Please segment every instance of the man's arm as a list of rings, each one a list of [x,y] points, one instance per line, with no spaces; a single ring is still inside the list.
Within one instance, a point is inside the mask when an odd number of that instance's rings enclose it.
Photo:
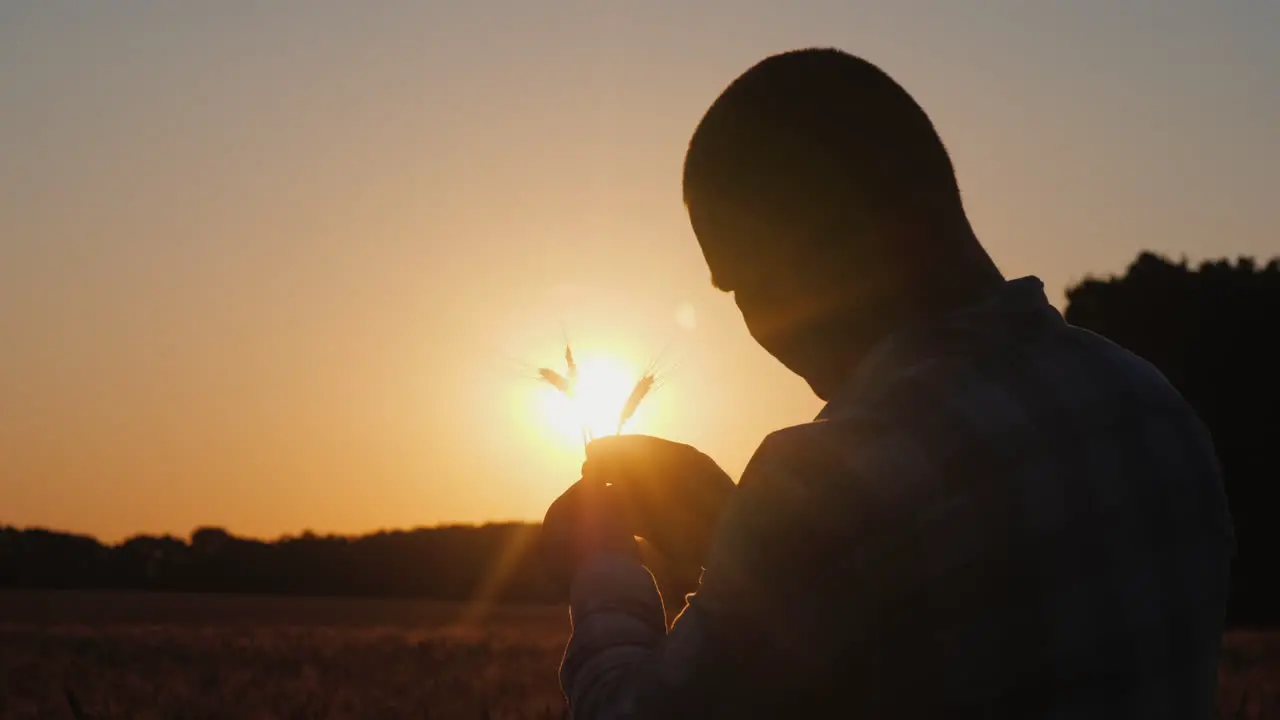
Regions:
[[[571,592],[572,635],[561,669],[561,678],[574,718],[694,717],[763,711],[796,684],[815,680],[847,643],[856,613],[840,583],[830,582],[840,558],[851,558],[848,523],[832,502],[846,493],[832,490],[846,480],[827,443],[833,427],[803,426],[771,435],[754,456],[720,523],[700,588],[668,634],[659,593],[650,574],[633,556],[597,555],[576,573]]]

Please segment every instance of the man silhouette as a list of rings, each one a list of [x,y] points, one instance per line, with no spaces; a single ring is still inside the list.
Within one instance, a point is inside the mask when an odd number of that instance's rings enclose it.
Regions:
[[[684,199],[715,286],[732,294],[754,339],[829,403],[815,422],[774,432],[763,441],[736,487],[709,458],[687,446],[635,435],[593,442],[580,480],[549,509],[541,551],[569,597],[574,630],[561,667],[561,681],[575,718],[777,717],[1211,718],[1233,540],[1217,459],[1206,431],[1178,393],[1148,364],[1098,336],[1065,324],[1034,277],[1005,281],[967,222],[952,164],[929,118],[904,89],[872,64],[834,49],[808,49],[769,57],[735,80],[709,108],[690,141],[684,168]],[[639,560],[633,535],[644,537],[672,562],[703,569],[699,588],[668,632],[656,585]]]

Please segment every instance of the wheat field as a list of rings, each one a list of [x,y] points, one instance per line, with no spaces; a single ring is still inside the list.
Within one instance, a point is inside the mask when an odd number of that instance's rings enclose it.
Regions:
[[[555,674],[569,626],[564,609],[536,607],[481,608],[413,601],[65,592],[0,592],[0,718],[60,718],[200,720],[336,719],[561,718],[565,713]],[[1228,637],[1222,671],[1220,718],[1264,718],[1280,716],[1280,633],[1233,633]]]

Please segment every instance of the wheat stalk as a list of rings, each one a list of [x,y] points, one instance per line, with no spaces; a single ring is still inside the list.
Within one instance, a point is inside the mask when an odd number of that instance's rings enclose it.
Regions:
[[[653,387],[656,377],[652,372],[647,372],[638,380],[620,412],[617,428],[617,434],[621,434],[624,425],[634,414],[643,400]]]
[[[567,368],[568,378],[571,384],[576,384],[578,373],[578,369],[572,353],[570,345],[566,341],[565,352],[565,359]]]
[[[637,381],[620,412],[616,430],[616,434],[621,434],[624,426],[633,416],[638,409],[640,404],[651,391],[655,388],[658,375],[657,367],[665,352],[665,348],[657,357],[653,358]]]
[[[578,368],[573,356],[571,348],[566,341],[565,356],[567,377],[554,370],[544,367],[537,370],[539,377],[573,402],[575,398],[578,375]],[[584,422],[580,428],[584,448],[590,442],[591,436],[587,426]]]
[[[564,395],[572,402],[576,402],[576,396],[578,377],[578,368],[570,345],[566,342],[564,355],[566,366],[566,374],[546,367],[538,368],[537,373],[540,379]],[[615,432],[620,435],[626,423],[632,418],[647,395],[654,389],[657,377],[652,364],[637,381],[620,412]],[[581,427],[584,448],[593,438],[589,426],[584,422]]]

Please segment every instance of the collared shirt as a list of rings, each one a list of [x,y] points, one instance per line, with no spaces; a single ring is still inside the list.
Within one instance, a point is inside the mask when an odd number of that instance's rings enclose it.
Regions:
[[[883,341],[814,422],[774,432],[760,444],[722,516],[700,586],[668,633],[654,579],[635,559],[599,555],[578,571],[570,594],[573,632],[560,672],[574,718],[791,717],[1210,718],[1234,539],[1218,463],[1207,431],[1181,397],[1151,365],[1097,335],[1068,325],[1049,303],[1038,278],[1007,282],[989,299]]]

